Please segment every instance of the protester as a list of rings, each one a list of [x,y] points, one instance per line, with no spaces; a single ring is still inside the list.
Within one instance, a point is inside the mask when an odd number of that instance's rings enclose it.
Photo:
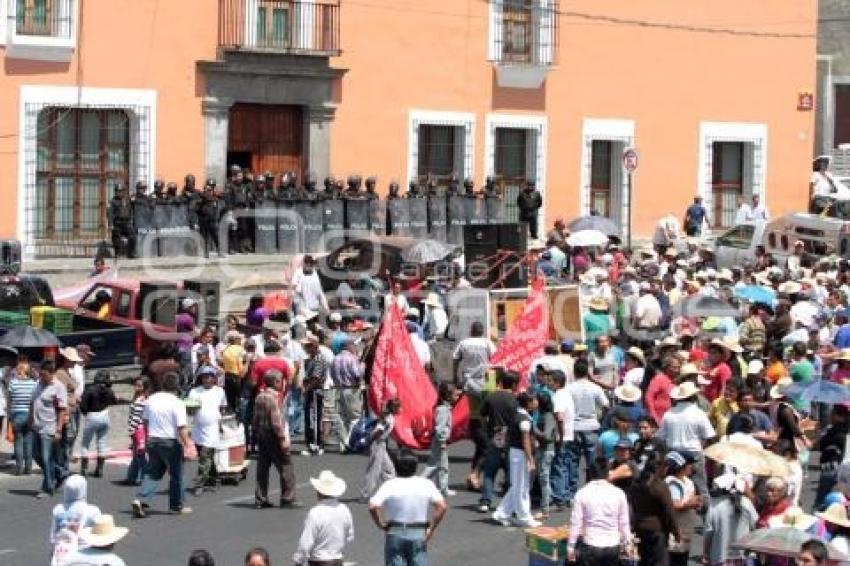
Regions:
[[[457,401],[460,395],[455,386],[449,382],[441,382],[438,389],[438,401],[433,414],[434,421],[431,444],[431,449],[427,466],[421,475],[433,480],[444,498],[455,495],[454,491],[449,489],[449,474],[448,443],[452,428],[452,408]]]
[[[269,468],[274,465],[278,473],[280,482],[280,497],[281,507],[302,507],[301,503],[296,500],[294,468],[290,457],[291,440],[286,422],[282,419],[280,402],[277,392],[282,386],[282,373],[272,369],[265,372],[262,379],[266,388],[257,395],[254,406],[253,427],[257,440],[258,449],[255,498],[255,508],[260,509],[271,507],[268,494]]]
[[[655,454],[644,463],[637,480],[632,485],[628,494],[633,516],[635,533],[639,541],[638,548],[640,559],[639,566],[663,565],[669,563],[668,544],[671,536],[678,543],[681,539],[669,491],[664,479],[666,468],[663,457],[659,454]]]
[[[193,495],[198,496],[205,490],[214,490],[216,481],[214,475],[214,457],[216,448],[219,442],[222,413],[228,406],[224,389],[216,385],[217,372],[210,366],[199,368],[200,385],[194,388],[189,392],[188,399],[198,404],[193,421],[192,434],[192,439],[197,448],[198,456],[198,472],[192,489]]]
[[[705,518],[704,533],[704,555],[707,559],[707,565],[714,566],[727,564],[729,560],[742,559],[743,551],[731,549],[731,544],[751,531],[755,526],[758,515],[752,503],[745,493],[748,488],[743,478],[739,477],[732,473],[726,473],[714,479],[710,508]]]
[[[147,378],[140,376],[133,380],[134,392],[128,414],[128,431],[130,438],[130,447],[132,454],[125,481],[125,485],[140,485],[143,477],[144,468],[147,462],[146,453],[146,442],[147,432],[144,423],[144,413],[150,391],[150,382]]]
[[[71,565],[88,566],[125,566],[125,562],[114,552],[115,544],[130,532],[128,528],[116,526],[112,515],[102,514],[93,520],[90,527],[85,527],[80,530],[80,540],[85,543],[86,547],[68,557],[66,563]]]
[[[307,564],[311,566],[317,564],[342,564],[345,548],[354,541],[354,524],[349,508],[338,500],[346,490],[346,482],[330,471],[324,469],[317,478],[310,478],[310,482],[316,494],[318,502],[307,514],[299,541],[298,548],[293,557],[294,563],[298,565]]]
[[[536,458],[537,477],[540,485],[540,511],[534,516],[534,520],[545,520],[549,518],[551,497],[551,472],[555,455],[555,446],[561,435],[558,430],[560,426],[555,416],[552,396],[544,393],[537,393],[537,409],[538,417],[532,430],[537,445]]]
[[[255,547],[248,551],[246,554],[244,562],[245,566],[272,566],[271,558],[268,551],[262,547]]]
[[[107,436],[109,432],[110,422],[109,407],[118,403],[116,396],[112,390],[109,373],[104,370],[99,370],[95,375],[93,384],[84,389],[80,406],[80,411],[85,417],[85,425],[83,431],[81,447],[80,474],[86,476],[89,459],[88,455],[92,440],[96,438],[97,462],[92,477],[101,477],[108,449]]]
[[[37,372],[30,365],[28,358],[24,355],[19,354],[16,366],[7,373],[7,385],[9,424],[12,429],[14,437],[15,475],[30,475],[32,468],[33,444],[33,435],[31,416],[33,407],[32,400],[39,383]]]
[[[532,424],[530,413],[536,409],[536,398],[527,393],[521,393],[517,398],[517,411],[508,432],[509,458],[509,488],[493,515],[493,519],[504,526],[508,526],[512,524],[525,527],[533,527],[540,526],[540,522],[533,518],[531,514],[530,491],[530,478],[536,467],[533,447]]]
[[[30,422],[34,437],[33,449],[34,457],[42,472],[41,490],[35,497],[42,498],[52,495],[63,479],[60,468],[61,463],[59,455],[64,436],[63,431],[69,422],[68,403],[68,388],[54,377],[55,366],[51,361],[44,361],[38,370],[39,381],[33,392]]]
[[[380,416],[371,433],[371,440],[368,461],[361,490],[361,499],[365,501],[371,497],[383,483],[396,476],[396,471],[392,461],[389,456],[387,443],[395,425],[395,418],[401,408],[400,402],[396,399],[389,399],[385,403]]]
[[[825,566],[828,562],[828,550],[825,543],[816,539],[810,539],[802,544],[798,555],[796,559],[798,566]]]
[[[435,485],[429,480],[416,476],[417,460],[413,454],[405,453],[400,455],[395,464],[398,477],[386,481],[371,498],[368,507],[373,520],[377,527],[386,533],[384,556],[386,564],[413,566],[427,563],[427,546],[435,533],[447,510],[447,504]]]
[[[49,539],[51,546],[51,553],[55,556],[57,552],[56,545],[60,538],[71,543],[71,550],[74,546],[85,547],[85,543],[80,543],[79,538],[80,530],[91,526],[94,521],[101,513],[98,507],[87,502],[87,486],[86,479],[79,475],[72,475],[66,481],[63,487],[63,503],[56,505],[53,510]]]
[[[691,549],[691,542],[697,523],[697,510],[702,508],[703,504],[701,496],[696,493],[695,486],[690,478],[693,473],[693,460],[672,450],[666,457],[667,475],[665,482],[668,487],[674,513],[674,517],[679,533],[679,540],[672,543],[669,550],[670,566],[687,566]]]
[[[209,552],[204,549],[195,549],[190,555],[188,561],[188,566],[215,566],[215,561]]]
[[[562,510],[570,501],[574,493],[570,492],[571,487],[570,457],[567,451],[567,447],[575,438],[574,428],[575,420],[575,406],[572,395],[566,387],[566,375],[562,372],[556,371],[551,373],[551,379],[555,390],[552,396],[552,410],[557,423],[553,457],[551,465],[550,478],[552,505],[557,510]]]
[[[508,452],[509,430],[514,421],[517,408],[515,390],[518,384],[518,376],[515,372],[500,371],[496,379],[496,390],[488,394],[481,406],[481,416],[484,422],[486,433],[486,452],[484,456],[482,472],[483,480],[478,510],[482,513],[487,513],[493,510],[492,503],[494,501],[496,476],[501,469],[508,478]]]

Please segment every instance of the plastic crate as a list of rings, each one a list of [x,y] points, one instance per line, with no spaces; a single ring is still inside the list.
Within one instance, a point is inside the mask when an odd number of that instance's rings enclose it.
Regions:
[[[30,309],[31,320],[31,324],[33,327],[42,328],[44,327],[44,321],[46,312],[57,310],[56,307],[46,306],[35,306]]]
[[[27,312],[5,311],[0,311],[0,324],[8,326],[26,326],[30,324],[30,314]]]
[[[526,548],[531,556],[538,556],[549,561],[541,564],[561,564],[566,560],[567,554],[567,544],[569,536],[569,530],[565,527],[538,527],[526,530]]]
[[[44,324],[43,328],[57,335],[71,333],[73,330],[73,326],[74,312],[58,309],[45,312],[44,319]]]

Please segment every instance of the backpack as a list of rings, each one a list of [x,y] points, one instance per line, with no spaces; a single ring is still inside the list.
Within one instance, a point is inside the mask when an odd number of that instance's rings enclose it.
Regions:
[[[362,453],[367,451],[372,442],[372,435],[377,425],[379,419],[373,416],[365,415],[355,422],[351,428],[349,434],[347,444],[349,451],[356,453]]]

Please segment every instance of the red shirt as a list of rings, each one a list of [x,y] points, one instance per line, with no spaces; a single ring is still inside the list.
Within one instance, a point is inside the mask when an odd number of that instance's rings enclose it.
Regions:
[[[648,414],[655,419],[656,423],[660,424],[663,416],[670,409],[672,402],[671,403],[670,392],[674,386],[672,381],[664,372],[659,372],[652,378],[647,389],[645,397],[645,403]]]
[[[283,375],[283,390],[281,393],[281,397],[285,395],[287,389],[290,382],[291,369],[288,361],[282,358],[276,357],[267,357],[254,362],[250,377],[252,382],[257,386],[257,392],[261,391],[266,388],[261,378],[265,372],[271,369],[279,370]]]
[[[710,384],[706,385],[703,390],[706,398],[711,402],[718,398],[726,383],[731,379],[732,373],[730,368],[725,362],[721,362],[710,369],[705,377],[710,380]]]

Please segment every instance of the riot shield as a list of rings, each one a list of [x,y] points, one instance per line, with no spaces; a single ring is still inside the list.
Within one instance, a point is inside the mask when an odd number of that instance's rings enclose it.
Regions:
[[[352,231],[365,231],[369,230],[369,206],[372,201],[352,199],[348,199],[344,201],[345,205],[345,229]]]
[[[488,224],[495,224],[504,222],[504,199],[500,197],[488,197],[484,200],[486,211],[486,220]]]
[[[446,201],[445,197],[439,196],[433,196],[428,198],[428,210],[429,230],[430,238],[445,242],[447,233],[446,210]]]
[[[153,207],[142,204],[135,204],[133,208],[134,216],[134,225],[136,229],[136,257],[142,257],[146,254],[148,258],[158,256],[158,243],[156,237],[157,232],[154,217],[154,211]]]
[[[399,198],[387,201],[387,205],[388,225],[390,228],[389,234],[395,236],[407,236],[411,235],[409,200]]]
[[[448,210],[447,235],[447,242],[451,244],[463,244],[463,228],[466,224],[466,197],[453,195],[448,197],[447,196]]]
[[[323,232],[324,228],[323,221],[324,203],[316,201],[296,201],[294,209],[300,216],[303,224],[304,236],[304,253],[316,253],[324,251],[323,246]]]
[[[255,240],[255,253],[261,253],[265,254],[276,253],[278,249],[277,222],[277,207],[275,201],[263,201],[262,203],[258,203],[253,210],[254,214]]]
[[[417,238],[428,238],[428,201],[424,198],[415,198],[413,199],[408,199],[409,207],[410,231],[410,235]]]
[[[304,238],[303,225],[294,201],[280,201],[277,207],[277,246],[280,253],[288,255],[293,255],[303,252],[303,244]]]
[[[388,234],[387,227],[386,202],[379,199],[373,199],[368,201],[369,215],[369,221],[370,229],[377,235],[384,235]]]
[[[345,202],[341,199],[330,199],[322,202],[323,208],[323,226],[324,232],[322,236],[323,240],[324,251],[334,249],[336,245],[342,242],[344,238],[344,231],[345,225],[344,221],[345,215]]]
[[[466,220],[468,225],[480,225],[486,223],[486,209],[483,200],[475,197],[466,197],[465,207],[466,211]]]

